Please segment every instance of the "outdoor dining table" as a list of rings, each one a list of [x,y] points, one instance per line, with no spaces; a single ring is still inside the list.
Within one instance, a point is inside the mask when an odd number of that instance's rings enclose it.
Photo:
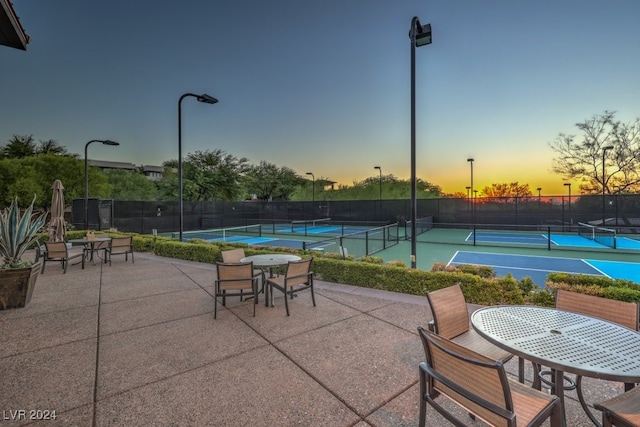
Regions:
[[[89,261],[95,264],[94,257],[95,245],[99,243],[111,241],[111,237],[97,237],[90,239],[84,238],[76,239],[72,239],[68,240],[69,243],[74,244],[80,244],[84,245],[86,250],[90,252],[90,257]]]
[[[268,269],[270,278],[274,277],[273,272],[273,268],[276,267],[286,265],[291,261],[297,261],[302,260],[300,256],[289,254],[284,254],[275,253],[271,254],[262,254],[249,256],[245,257],[240,260],[242,263],[253,262],[254,266],[264,271]],[[268,291],[263,282],[263,290],[265,294],[265,306],[268,306]]]
[[[474,329],[490,342],[520,357],[551,368],[554,376],[552,392],[559,397],[564,410],[564,371],[588,377],[627,383],[640,383],[640,333],[611,322],[576,313],[547,308],[528,306],[493,306],[479,309],[472,314],[471,321]],[[582,405],[590,419],[598,426],[598,421],[589,411],[580,393],[579,395]]]

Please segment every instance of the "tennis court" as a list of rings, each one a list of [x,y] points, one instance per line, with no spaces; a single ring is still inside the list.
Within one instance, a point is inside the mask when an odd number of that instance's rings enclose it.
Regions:
[[[628,262],[572,258],[537,256],[495,253],[459,251],[455,253],[448,264],[453,265],[471,264],[492,267],[498,276],[503,276],[510,272],[517,280],[529,276],[537,286],[544,287],[547,274],[554,272],[564,272],[574,274],[583,274],[629,280],[640,283],[640,264]]]
[[[379,251],[398,243],[398,224],[372,228],[370,226],[339,223],[330,223],[330,218],[316,220],[296,221],[280,224],[255,224],[243,226],[206,230],[200,230],[183,232],[183,240],[199,239],[211,242],[217,242],[240,243],[250,245],[293,248],[294,249],[317,250],[339,253],[345,253],[360,257]],[[170,233],[171,238],[179,238],[179,233]]]

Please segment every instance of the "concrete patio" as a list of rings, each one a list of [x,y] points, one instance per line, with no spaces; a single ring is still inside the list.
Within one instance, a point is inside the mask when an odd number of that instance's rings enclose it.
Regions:
[[[309,292],[304,292],[290,303],[291,317],[286,316],[281,294],[276,294],[275,307],[264,307],[262,294],[254,319],[250,304],[229,297],[226,309],[220,307],[216,321],[213,317],[213,292],[214,266],[136,253],[134,265],[118,255],[111,265],[70,266],[66,275],[56,264],[47,265],[45,273],[39,276],[32,302],[26,308],[0,311],[0,425],[94,426],[205,425],[226,426],[416,426],[418,422],[418,364],[425,358],[416,328],[432,319],[425,298],[316,281],[316,308],[312,306]],[[585,379],[585,388],[590,401],[598,401],[622,392],[622,384]],[[591,425],[578,403],[574,392],[567,392],[567,417],[569,426]],[[429,410],[430,425],[439,426],[448,423],[433,410]],[[48,415],[46,411],[55,411],[56,420],[31,421],[28,417]],[[507,369],[515,377],[517,360],[510,361]]]

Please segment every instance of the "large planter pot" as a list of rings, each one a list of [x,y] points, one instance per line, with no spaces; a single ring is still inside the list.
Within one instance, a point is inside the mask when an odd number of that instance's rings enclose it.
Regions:
[[[37,262],[30,267],[11,269],[0,269],[0,310],[25,307],[30,301],[34,290],[37,277],[41,267],[41,263]]]

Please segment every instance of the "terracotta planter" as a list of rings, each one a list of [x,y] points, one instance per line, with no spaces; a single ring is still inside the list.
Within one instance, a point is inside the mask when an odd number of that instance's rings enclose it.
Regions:
[[[0,310],[25,307],[30,301],[34,290],[37,277],[41,267],[41,263],[37,262],[30,267],[18,269],[0,269]]]

